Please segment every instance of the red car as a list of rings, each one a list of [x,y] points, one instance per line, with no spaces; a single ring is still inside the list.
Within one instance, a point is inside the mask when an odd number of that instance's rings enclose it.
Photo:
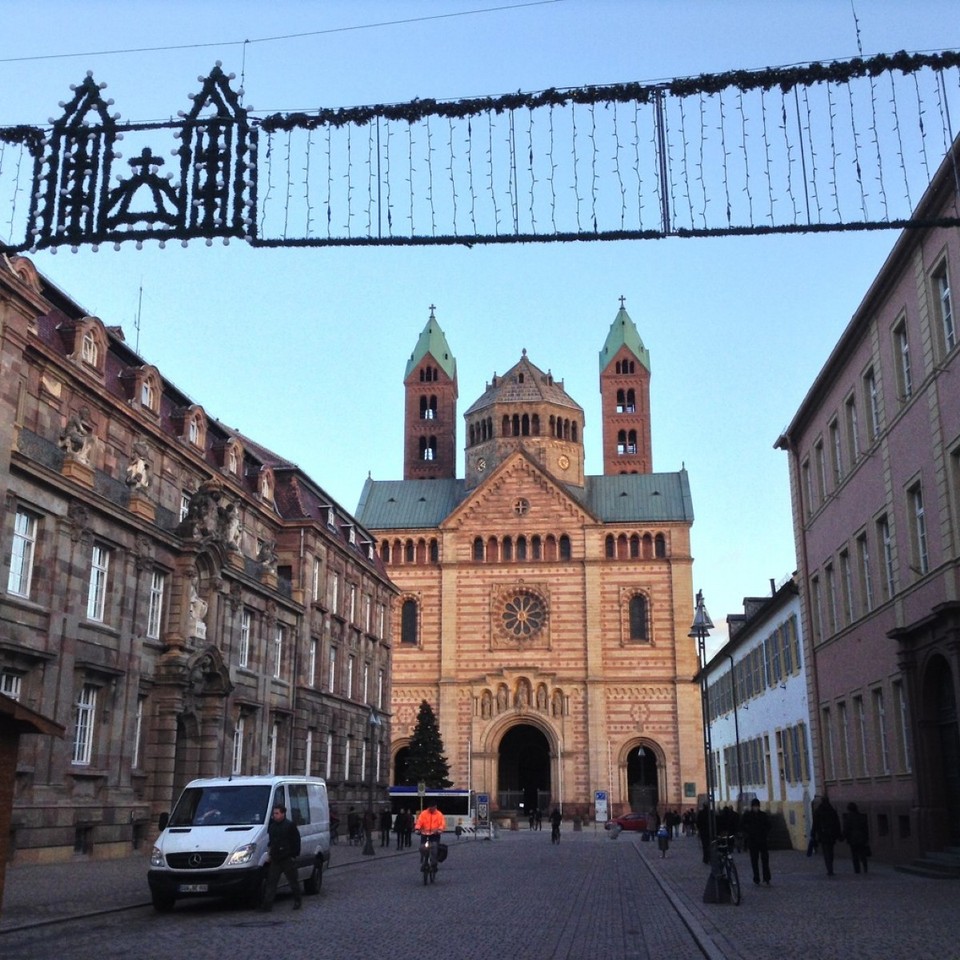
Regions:
[[[637,831],[641,832],[647,830],[647,815],[640,813],[629,813],[607,821],[604,829],[611,830],[615,824],[623,830],[630,831]]]

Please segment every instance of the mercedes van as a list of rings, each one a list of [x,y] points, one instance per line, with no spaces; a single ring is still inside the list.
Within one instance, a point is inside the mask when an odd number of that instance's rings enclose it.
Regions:
[[[326,784],[322,778],[282,776],[239,776],[194,780],[185,787],[171,814],[160,816],[160,833],[152,852],[148,880],[154,908],[161,913],[172,909],[177,899],[212,896],[241,898],[253,906],[259,903],[267,873],[268,851],[268,826],[273,808],[281,803],[301,834],[301,852],[296,866],[306,894],[319,893],[323,868],[330,856],[330,820]]]

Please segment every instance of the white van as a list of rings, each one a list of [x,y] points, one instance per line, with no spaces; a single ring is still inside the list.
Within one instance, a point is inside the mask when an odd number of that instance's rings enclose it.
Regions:
[[[266,875],[269,821],[273,807],[281,803],[301,834],[301,853],[298,859],[298,874],[308,895],[320,892],[323,867],[330,857],[330,820],[326,784],[322,778],[281,776],[195,779],[186,786],[170,816],[161,815],[159,826],[161,831],[152,852],[148,880],[155,909],[162,912],[171,910],[178,898],[213,896],[241,897],[253,906],[259,903]]]

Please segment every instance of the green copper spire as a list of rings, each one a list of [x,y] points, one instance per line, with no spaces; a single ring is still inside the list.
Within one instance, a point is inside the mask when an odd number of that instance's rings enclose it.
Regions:
[[[624,307],[625,297],[620,297],[621,306],[607,336],[604,346],[599,355],[599,364],[601,373],[605,370],[622,346],[626,346],[649,372],[650,368],[649,351],[644,347],[637,328]]]
[[[435,315],[435,306],[431,305],[429,318],[406,365],[404,380],[409,376],[411,372],[423,359],[429,353],[452,381],[456,379],[456,361],[449,348],[445,335],[436,320]]]

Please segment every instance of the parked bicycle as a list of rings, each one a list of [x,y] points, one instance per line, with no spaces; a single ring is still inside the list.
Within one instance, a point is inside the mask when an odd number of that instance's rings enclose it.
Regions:
[[[713,849],[711,860],[711,868],[716,876],[725,880],[729,888],[731,901],[735,905],[739,905],[741,901],[741,888],[737,868],[732,856],[735,843],[735,838],[731,835],[721,835],[710,844]]]

